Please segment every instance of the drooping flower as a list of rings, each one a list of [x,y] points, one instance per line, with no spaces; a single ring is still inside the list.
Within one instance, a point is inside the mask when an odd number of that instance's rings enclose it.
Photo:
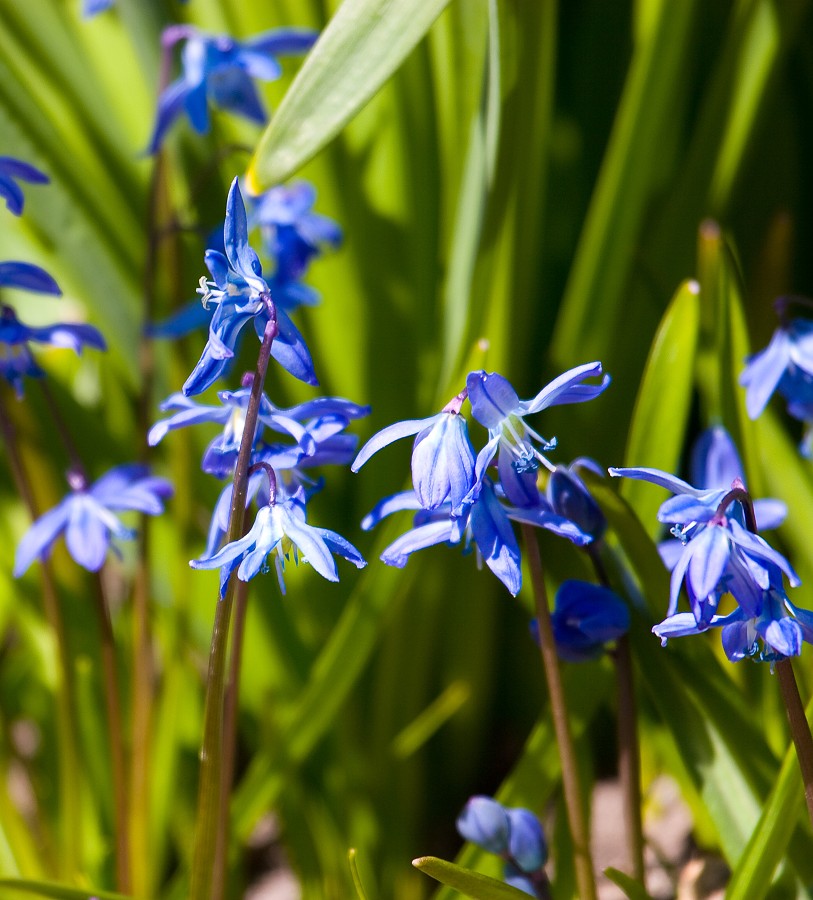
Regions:
[[[285,593],[283,574],[285,563],[293,552],[295,561],[301,559],[307,562],[328,581],[339,581],[338,571],[332,553],[342,556],[361,569],[367,564],[356,548],[336,532],[308,525],[306,520],[304,491],[300,488],[292,495],[279,500],[272,494],[269,504],[260,508],[252,527],[245,536],[227,545],[213,555],[191,561],[190,565],[197,569],[221,569],[221,597],[224,596],[230,576],[236,568],[239,580],[248,581],[267,569],[267,557],[273,555],[281,591]]]
[[[236,177],[228,195],[224,231],[225,256],[214,250],[207,250],[204,259],[213,277],[211,282],[202,277],[200,291],[204,305],[215,304],[216,308],[209,326],[209,338],[199,361],[182,388],[187,396],[199,394],[213,384],[225,371],[233,358],[241,329],[251,321],[261,341],[273,304],[268,285],[263,278],[260,261],[248,242],[246,211]],[[271,354],[290,373],[309,384],[318,384],[311,357],[303,338],[283,309],[273,305],[279,333],[272,343]]]
[[[570,662],[580,662],[597,658],[603,651],[606,643],[617,639],[628,631],[630,622],[629,609],[622,599],[613,591],[607,588],[579,580],[567,580],[561,584],[556,594],[554,610],[550,616],[558,654],[563,659]]]
[[[772,663],[780,659],[800,655],[803,642],[813,643],[813,613],[795,606],[788,598],[783,588],[781,571],[773,567],[769,571],[769,588],[758,593],[749,609],[740,606],[726,616],[714,615],[706,621],[698,621],[693,613],[679,613],[669,616],[651,630],[666,644],[669,638],[698,634],[715,627],[721,627],[723,648],[729,660],[733,663],[745,658]]]
[[[483,473],[496,454],[500,482],[507,498],[516,506],[532,506],[537,503],[539,495],[536,483],[539,462],[552,470],[553,466],[543,454],[555,448],[556,439],[546,440],[524,422],[524,417],[552,406],[587,401],[600,395],[609,383],[609,376],[604,376],[599,384],[583,384],[587,378],[602,376],[602,366],[598,361],[574,368],[564,373],[546,386],[531,400],[521,401],[512,386],[502,375],[480,371],[470,373],[467,378],[467,390],[474,418],[488,429],[489,441],[477,456],[476,471],[478,476]]]
[[[399,422],[389,426],[376,434],[364,445],[351,466],[352,472],[357,472],[371,456],[387,445],[403,437],[416,435],[412,457],[412,476],[415,493],[421,506],[426,509],[436,509],[445,503],[450,503],[452,515],[459,515],[464,500],[474,486],[475,457],[468,435],[466,420],[460,413],[463,395],[458,395],[440,413],[424,419]]]
[[[603,476],[602,470],[591,460],[584,458],[575,460],[569,467],[557,466],[550,475],[546,489],[546,497],[553,512],[572,522],[579,527],[580,531],[596,540],[600,539],[606,529],[606,519],[601,509],[578,474],[578,468],[585,468]]]
[[[536,885],[545,881],[543,869],[548,857],[548,849],[543,830],[538,818],[529,809],[506,807],[490,797],[479,795],[470,798],[456,822],[457,830],[463,838],[502,858],[505,862],[504,875],[506,882],[532,896],[538,896]]]
[[[182,75],[164,90],[159,98],[156,121],[149,147],[149,153],[156,153],[171,125],[185,111],[192,126],[200,135],[209,131],[209,102],[261,124],[266,121],[266,115],[252,80],[272,81],[280,77],[282,69],[277,57],[305,53],[314,43],[318,34],[312,30],[292,28],[268,31],[245,41],[238,41],[226,35],[207,35],[188,25],[177,25],[166,28],[162,41],[167,50],[180,40],[185,40],[181,55]]]
[[[0,197],[4,198],[8,210],[17,216],[21,215],[24,204],[24,197],[23,192],[16,180],[39,184],[49,183],[49,177],[35,167],[23,161],[10,157],[0,156]]]
[[[30,341],[58,348],[70,348],[80,355],[85,345],[102,350],[106,349],[105,341],[99,332],[88,324],[60,324],[38,327],[28,327],[17,319],[15,311],[10,306],[0,305],[0,375],[12,385],[20,398],[23,394],[24,377],[42,377],[43,371],[36,363],[29,347]]]
[[[17,548],[14,570],[15,577],[22,575],[35,559],[48,556],[56,539],[64,532],[67,548],[74,560],[89,571],[98,571],[103,564],[113,539],[132,539],[136,533],[124,526],[114,513],[132,511],[155,515],[163,513],[163,501],[172,495],[172,487],[166,480],[150,475],[146,465],[129,464],[115,467],[90,486],[86,485],[83,477],[76,472],[69,475],[72,491],[62,502],[39,518],[24,535]]]

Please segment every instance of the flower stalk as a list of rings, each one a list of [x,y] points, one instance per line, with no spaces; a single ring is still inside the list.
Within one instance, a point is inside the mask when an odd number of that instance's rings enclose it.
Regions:
[[[574,746],[568,718],[566,702],[552,628],[541,559],[533,526],[523,523],[521,527],[526,550],[534,597],[535,608],[538,624],[542,659],[550,698],[553,723],[560,757],[565,801],[569,825],[573,842],[574,861],[580,900],[596,900],[596,884],[590,848],[590,836],[585,813],[586,805],[577,766]]]
[[[228,805],[221,802],[222,780],[224,776],[224,721],[226,660],[231,616],[234,603],[236,575],[232,574],[224,595],[217,603],[210,650],[204,714],[204,728],[198,796],[197,830],[194,849],[190,891],[190,900],[220,900],[216,892],[213,880],[213,866],[219,834],[227,829],[223,818],[228,815]],[[269,314],[252,384],[235,472],[227,541],[232,542],[241,538],[245,519],[245,506],[250,458],[264,384],[273,342],[278,333],[276,310],[268,293],[263,298]]]

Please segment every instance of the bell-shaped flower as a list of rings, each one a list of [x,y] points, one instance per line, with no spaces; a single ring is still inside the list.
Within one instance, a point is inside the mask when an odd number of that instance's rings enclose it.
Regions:
[[[609,383],[609,376],[604,376],[599,384],[584,384],[585,379],[602,376],[602,366],[598,361],[569,370],[550,383],[531,400],[521,401],[510,383],[501,375],[480,370],[470,373],[467,378],[467,390],[474,418],[488,429],[489,441],[477,456],[476,473],[478,480],[496,454],[500,483],[509,501],[518,506],[534,506],[538,498],[536,482],[539,463],[552,470],[553,466],[543,454],[555,448],[556,439],[546,440],[526,424],[524,417],[552,406],[587,401],[600,395]]]
[[[247,323],[253,322],[258,338],[262,340],[273,304],[269,287],[263,278],[260,261],[248,242],[247,220],[244,203],[235,177],[228,196],[224,232],[225,256],[214,250],[206,250],[205,259],[213,278],[212,282],[202,278],[200,291],[204,305],[215,304],[216,308],[209,326],[209,338],[199,361],[182,388],[187,396],[200,393],[212,385],[226,371],[232,360],[241,331]],[[318,384],[311,357],[303,338],[283,309],[273,305],[279,331],[271,346],[271,355],[290,373],[309,384]]]
[[[603,475],[602,470],[592,460],[580,459],[574,461],[570,467],[558,466],[551,472],[546,489],[546,497],[553,512],[577,525],[581,532],[596,540],[600,539],[606,529],[607,522],[601,509],[578,474],[578,468],[587,468],[599,475]]]
[[[24,535],[17,548],[14,570],[15,578],[24,573],[35,559],[47,557],[60,534],[64,533],[68,550],[76,562],[90,571],[98,571],[104,563],[112,539],[132,539],[136,533],[122,525],[115,512],[134,511],[154,515],[162,514],[164,500],[172,495],[172,487],[166,480],[150,475],[147,466],[132,464],[115,467],[89,487],[74,473],[69,477],[74,489],[61,503],[38,519]]]
[[[266,115],[253,82],[254,78],[269,82],[280,77],[282,69],[277,57],[305,53],[315,42],[318,33],[307,29],[279,29],[263,33],[245,41],[238,41],[226,35],[214,36],[205,34],[188,25],[167,27],[161,40],[167,50],[180,40],[186,40],[181,53],[182,75],[164,90],[159,97],[156,121],[149,147],[150,154],[157,152],[169,128],[182,113],[186,113],[194,130],[203,135],[209,131],[209,101],[221,108],[241,115],[262,125],[266,120]]]
[[[0,156],[0,195],[5,201],[8,210],[17,216],[21,215],[24,204],[24,198],[23,191],[17,183],[18,180],[38,184],[49,183],[49,177],[35,167],[23,161],[10,157]]]
[[[356,472],[379,450],[400,438],[415,435],[412,458],[412,478],[416,496],[423,509],[437,509],[446,503],[450,503],[452,515],[460,515],[464,500],[474,487],[475,456],[468,434],[466,420],[460,413],[462,398],[458,396],[439,413],[424,419],[399,422],[389,426],[376,434],[364,445],[351,466],[352,471]]]
[[[90,325],[68,323],[37,327],[28,327],[18,320],[13,308],[2,305],[0,309],[0,375],[14,387],[18,397],[23,395],[24,377],[42,377],[44,373],[34,360],[29,346],[31,342],[43,344],[57,348],[69,348],[80,354],[86,345],[101,350],[106,349],[105,341],[99,332]]]
[[[567,580],[561,584],[556,594],[554,610],[551,615],[552,627],[558,654],[563,659],[570,662],[580,662],[598,658],[602,653],[606,643],[617,639],[628,631],[630,622],[629,610],[626,603],[613,591],[607,588],[579,580]]]
[[[285,563],[293,555],[296,562],[300,559],[307,562],[328,581],[339,581],[338,571],[332,553],[342,556],[361,569],[367,564],[356,548],[336,532],[308,525],[306,521],[304,492],[300,488],[294,495],[278,500],[272,495],[269,503],[259,509],[253,526],[245,536],[227,545],[216,553],[190,562],[191,567],[198,569],[221,569],[221,597],[224,596],[230,576],[236,568],[239,580],[248,581],[261,572],[268,571],[267,557],[273,556],[281,591],[285,593],[283,574]]]
[[[502,858],[505,862],[504,878],[506,882],[533,896],[537,896],[534,876],[541,873],[548,857],[548,847],[540,821],[529,809],[507,807],[488,796],[479,795],[471,797],[456,821],[457,830],[464,839]]]

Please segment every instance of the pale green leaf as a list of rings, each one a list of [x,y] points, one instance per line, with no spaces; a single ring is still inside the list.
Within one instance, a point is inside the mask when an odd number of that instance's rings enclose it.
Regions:
[[[247,174],[253,191],[257,193],[289,177],[331,140],[376,93],[420,40],[450,0],[345,0],[309,55],[260,141]]]
[[[413,861],[413,866],[440,882],[455,888],[474,900],[519,900],[528,896],[523,892],[492,878],[458,866],[453,863],[433,857],[421,857]]]

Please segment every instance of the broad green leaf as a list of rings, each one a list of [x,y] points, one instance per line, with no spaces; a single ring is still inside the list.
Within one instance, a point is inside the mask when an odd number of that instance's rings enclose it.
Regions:
[[[422,857],[414,860],[412,864],[421,871],[444,884],[455,888],[474,900],[520,900],[520,898],[527,898],[527,894],[518,890],[495,879],[458,866],[453,863],[433,857]]]
[[[449,2],[443,0],[345,0],[314,46],[261,139],[248,171],[248,178],[252,191],[257,193],[289,177],[331,140],[376,93],[414,48]]]
[[[699,320],[700,288],[696,281],[686,281],[679,288],[666,312],[652,344],[636,400],[625,457],[625,466],[647,466],[675,473],[683,450],[686,426],[692,399],[694,366]],[[656,518],[657,508],[665,497],[663,491],[635,479],[622,479],[621,494],[635,510],[650,535],[654,536],[661,527]]]
[[[127,900],[126,895],[93,889],[81,889],[69,887],[46,881],[34,881],[19,879],[0,879],[0,887],[7,888],[15,892],[60,900],[101,900]]]
[[[605,876],[622,889],[629,900],[651,900],[651,896],[647,892],[644,886],[639,882],[617,869],[612,867],[607,867],[604,871]]]

